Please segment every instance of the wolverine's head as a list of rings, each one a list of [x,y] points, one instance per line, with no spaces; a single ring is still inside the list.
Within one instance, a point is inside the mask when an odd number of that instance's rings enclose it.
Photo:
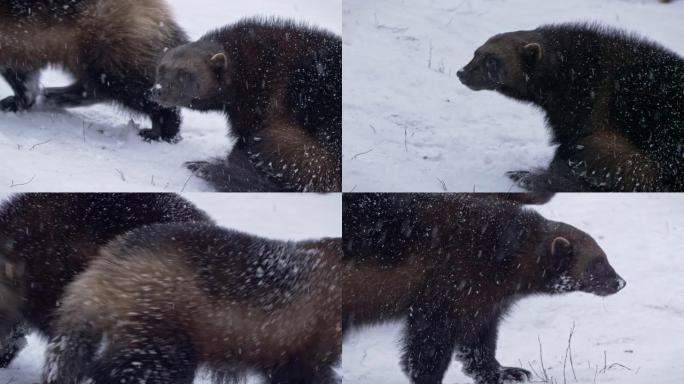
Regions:
[[[550,230],[543,244],[542,257],[548,258],[546,265],[550,270],[545,271],[548,277],[546,281],[544,290],[549,293],[558,293],[576,291],[581,291],[598,295],[605,296],[616,293],[626,285],[625,280],[620,277],[609,263],[606,255],[591,236],[569,225],[560,223],[552,223],[554,229]]]
[[[228,87],[230,83],[231,62],[220,44],[209,41],[199,41],[174,48],[165,54],[158,65],[155,84],[150,92],[152,100],[164,106],[178,106],[201,110],[220,109],[228,95]]]
[[[514,96],[524,93],[535,65],[542,61],[544,54],[540,37],[538,33],[530,31],[519,31],[495,35],[475,51],[474,58],[465,67],[458,71],[457,75],[462,83],[473,90],[495,90]]]

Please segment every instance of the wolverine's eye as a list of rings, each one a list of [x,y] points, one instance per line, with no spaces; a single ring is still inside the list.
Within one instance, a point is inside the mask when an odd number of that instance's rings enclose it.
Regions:
[[[492,56],[489,56],[485,61],[485,66],[486,66],[488,70],[493,72],[498,70],[499,63],[498,59]]]
[[[593,268],[593,272],[596,274],[602,274],[606,272],[606,264],[604,260],[602,259],[598,259],[594,264]]]
[[[185,83],[193,81],[194,77],[195,76],[191,73],[184,70],[179,70],[178,74],[177,75],[178,81],[182,83]]]

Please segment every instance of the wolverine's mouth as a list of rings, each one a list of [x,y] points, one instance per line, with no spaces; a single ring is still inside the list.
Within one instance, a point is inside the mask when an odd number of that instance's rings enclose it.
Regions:
[[[570,277],[566,275],[561,275],[552,287],[553,292],[558,293],[564,293],[571,292],[579,290],[583,290],[583,288],[579,281]]]
[[[503,84],[498,84],[476,85],[468,84],[462,81],[461,82],[470,89],[474,91],[489,90],[496,90]]]
[[[459,75],[459,79],[461,83],[470,89],[474,91],[489,90],[496,90],[503,85],[503,83],[493,82],[475,82],[471,81],[468,77],[464,75]]]
[[[604,282],[590,283],[580,288],[584,292],[591,293],[602,297],[607,296],[614,294],[618,292],[626,286],[626,281],[620,277],[618,277],[613,280],[608,282]]]

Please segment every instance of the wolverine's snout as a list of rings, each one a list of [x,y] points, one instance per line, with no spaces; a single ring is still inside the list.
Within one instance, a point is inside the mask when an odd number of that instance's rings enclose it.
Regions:
[[[615,294],[626,286],[626,282],[622,277],[617,274],[611,266],[606,264],[606,265],[599,268],[599,272],[595,270],[590,272],[587,280],[585,281],[583,290],[601,296],[605,296]]]
[[[464,69],[462,69],[457,72],[457,76],[463,83],[463,81],[465,77],[465,73],[466,73]]]
[[[457,72],[457,76],[462,84],[475,91],[484,90],[495,90],[498,84],[495,80],[494,82],[494,77],[486,68],[482,68],[482,61],[476,57],[469,63],[467,65]]]
[[[611,295],[616,293],[622,289],[626,286],[626,281],[618,275],[615,279],[605,282],[603,282],[592,287],[590,291],[592,293],[601,296],[606,296]]]

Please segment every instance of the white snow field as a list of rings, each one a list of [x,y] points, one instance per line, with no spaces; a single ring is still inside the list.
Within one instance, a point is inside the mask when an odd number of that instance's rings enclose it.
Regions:
[[[470,61],[475,50],[493,35],[508,31],[533,29],[544,24],[564,22],[592,21],[637,32],[679,53],[684,55],[684,1],[662,4],[655,0],[479,0],[344,0],[343,8],[344,59],[343,63],[344,191],[401,191],[504,192],[518,189],[503,175],[507,171],[547,166],[553,152],[542,114],[539,110],[490,91],[473,92],[457,81],[456,72]]]
[[[341,195],[337,194],[321,195],[307,194],[215,194],[189,193],[183,195],[209,214],[219,225],[270,238],[286,240],[299,240],[341,236]],[[34,335],[31,335],[27,346],[7,369],[0,369],[0,384],[32,384],[39,383],[44,359],[45,342]],[[209,384],[210,380],[203,378],[206,373],[202,372],[194,384]],[[259,383],[257,377],[251,377],[248,384]],[[0,197],[0,201],[5,199],[4,195]]]
[[[202,114],[187,110],[183,111],[184,120],[181,126],[182,141],[178,144],[158,143],[146,143],[137,136],[138,127],[149,128],[151,124],[146,116],[136,116],[125,110],[107,105],[99,105],[91,107],[56,111],[40,110],[20,114],[0,113],[0,191],[24,192],[115,191],[210,191],[210,186],[195,177],[181,165],[185,162],[225,156],[232,146],[225,118],[217,113]],[[278,16],[307,22],[341,34],[341,0],[269,0],[247,1],[212,0],[168,0],[179,23],[194,41],[208,31],[250,16]],[[42,86],[60,86],[70,83],[70,77],[57,69],[44,72]],[[9,86],[0,78],[0,99],[12,94]]]
[[[569,223],[591,234],[607,254],[609,262],[627,282],[626,288],[614,295],[603,298],[585,293],[572,293],[555,296],[539,296],[521,300],[501,326],[497,357],[503,365],[520,366],[535,372],[533,382],[554,383],[677,384],[684,383],[684,300],[684,257],[684,195],[632,194],[567,194],[558,196],[548,204],[537,209],[547,218]],[[399,368],[401,325],[395,323],[355,331],[344,343],[342,369],[345,383],[362,384],[408,384],[408,380]],[[453,362],[443,382],[447,384],[465,384],[473,381],[463,374],[460,362]],[[570,331],[574,327],[571,345],[572,364],[566,355]]]

